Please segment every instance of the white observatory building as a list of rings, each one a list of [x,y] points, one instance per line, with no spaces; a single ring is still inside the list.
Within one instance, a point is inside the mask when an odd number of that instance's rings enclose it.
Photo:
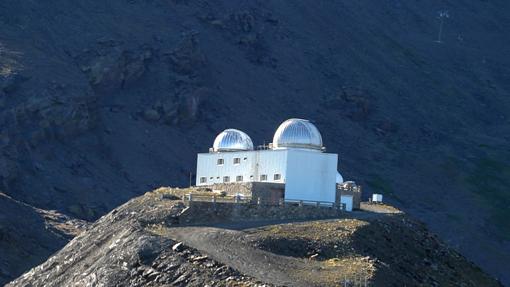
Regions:
[[[284,198],[291,200],[307,200],[314,201],[335,202],[336,184],[343,182],[342,176],[337,172],[338,155],[325,152],[321,135],[316,126],[306,119],[288,119],[277,128],[271,144],[255,149],[251,138],[244,132],[234,129],[226,129],[218,135],[208,153],[199,153],[197,160],[196,186],[204,186],[218,184],[256,182],[280,183],[284,185]]]

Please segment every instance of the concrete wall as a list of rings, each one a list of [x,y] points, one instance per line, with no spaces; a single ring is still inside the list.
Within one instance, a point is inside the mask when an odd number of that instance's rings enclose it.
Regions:
[[[338,158],[337,154],[322,153],[314,151],[293,149],[289,151],[287,162],[285,197],[287,199],[294,199],[320,201],[335,202],[337,164]]]

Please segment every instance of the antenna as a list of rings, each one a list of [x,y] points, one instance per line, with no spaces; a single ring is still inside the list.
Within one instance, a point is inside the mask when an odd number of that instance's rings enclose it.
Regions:
[[[442,10],[438,12],[438,17],[440,20],[440,25],[438,35],[438,39],[434,42],[441,43],[442,43],[442,39],[441,41],[442,36],[444,21],[445,18],[449,18],[449,12],[446,10]]]

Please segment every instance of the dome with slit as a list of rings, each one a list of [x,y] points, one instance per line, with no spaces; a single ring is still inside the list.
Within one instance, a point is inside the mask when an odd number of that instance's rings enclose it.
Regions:
[[[253,144],[251,138],[245,133],[239,130],[235,129],[226,129],[217,136],[214,141],[213,146],[213,152],[234,151],[242,151],[253,150]]]
[[[319,150],[323,150],[323,144],[321,135],[316,126],[309,121],[304,119],[297,119],[293,118],[285,121],[279,126],[274,135],[272,145],[274,149],[285,148],[298,148]]]

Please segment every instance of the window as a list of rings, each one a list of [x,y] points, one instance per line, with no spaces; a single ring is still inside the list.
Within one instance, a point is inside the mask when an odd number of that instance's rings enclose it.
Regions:
[[[260,174],[260,181],[267,181],[267,175],[266,174],[262,174],[261,176]]]
[[[236,182],[240,182],[243,181],[243,176],[239,175],[240,176],[236,176]]]
[[[207,182],[207,178],[205,177],[200,177],[200,183],[206,183]]]
[[[221,159],[217,159],[217,165],[223,165],[224,163],[224,159],[220,158]]]
[[[226,183],[230,182],[230,177],[228,176],[224,176],[223,178],[223,182]]]
[[[250,175],[250,180],[253,180],[254,178],[254,176],[252,175]]]
[[[241,160],[240,158],[234,158],[233,161],[234,164],[240,164]]]
[[[213,177],[208,178],[211,180],[213,180]]]
[[[276,181],[281,179],[281,174],[274,174],[274,180]]]
[[[244,157],[243,160],[246,161],[247,159],[247,157]]]

